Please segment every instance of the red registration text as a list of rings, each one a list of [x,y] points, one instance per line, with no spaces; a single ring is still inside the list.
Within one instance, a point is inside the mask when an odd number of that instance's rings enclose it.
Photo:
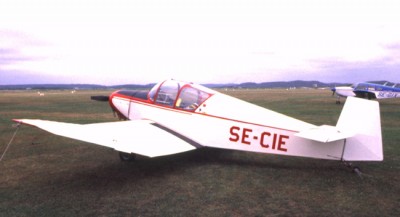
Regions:
[[[241,143],[245,145],[259,145],[263,148],[287,152],[287,148],[285,147],[286,143],[290,136],[281,134],[273,133],[265,131],[261,133],[258,134],[253,132],[253,130],[249,128],[241,128],[237,126],[232,126],[230,129],[230,136],[229,140],[233,142],[236,142]]]

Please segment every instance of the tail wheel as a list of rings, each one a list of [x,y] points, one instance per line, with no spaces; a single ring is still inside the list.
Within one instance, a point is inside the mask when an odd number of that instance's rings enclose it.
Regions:
[[[352,171],[358,175],[359,176],[363,175],[362,174],[361,169],[359,167],[355,166],[352,168]]]
[[[123,152],[119,152],[119,156],[121,161],[124,162],[131,162],[135,161],[136,157],[136,155],[134,154]]]

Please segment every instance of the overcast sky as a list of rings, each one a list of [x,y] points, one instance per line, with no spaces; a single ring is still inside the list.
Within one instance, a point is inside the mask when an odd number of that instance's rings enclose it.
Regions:
[[[318,80],[326,82],[351,82],[375,80],[387,80],[400,83],[400,3],[396,0],[335,0],[331,1],[315,0],[160,0],[67,0],[0,0],[0,84],[49,83],[83,83],[106,84],[152,83],[167,78],[172,78],[200,83],[286,81],[295,80]]]

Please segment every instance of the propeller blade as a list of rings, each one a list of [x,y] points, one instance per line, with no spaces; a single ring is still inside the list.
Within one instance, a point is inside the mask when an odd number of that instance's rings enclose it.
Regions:
[[[91,100],[99,101],[108,102],[109,100],[109,96],[91,96]]]
[[[91,99],[92,100],[104,102],[108,102],[110,98],[109,96],[99,95],[97,96],[92,96],[90,97]],[[118,114],[114,109],[114,108],[111,107],[111,111],[112,111],[114,117],[117,117],[117,115],[119,119],[121,119]]]

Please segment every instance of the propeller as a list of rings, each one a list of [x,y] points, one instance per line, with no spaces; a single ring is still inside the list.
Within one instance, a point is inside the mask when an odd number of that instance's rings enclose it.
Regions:
[[[109,100],[109,96],[100,95],[98,96],[92,96],[90,97],[91,99],[92,100],[106,102],[110,101]]]
[[[91,99],[92,100],[104,102],[108,102],[110,100],[110,96],[98,95],[96,96],[92,96],[90,97]],[[118,117],[121,120],[127,120],[127,118],[122,115],[122,114],[115,110],[113,109],[115,108],[111,107],[113,114],[114,117]]]
[[[99,95],[97,96],[91,96],[91,98],[90,96],[91,100],[103,102],[108,102],[110,98],[109,96]],[[116,116],[116,111],[112,108],[111,107],[113,115],[115,118]]]

